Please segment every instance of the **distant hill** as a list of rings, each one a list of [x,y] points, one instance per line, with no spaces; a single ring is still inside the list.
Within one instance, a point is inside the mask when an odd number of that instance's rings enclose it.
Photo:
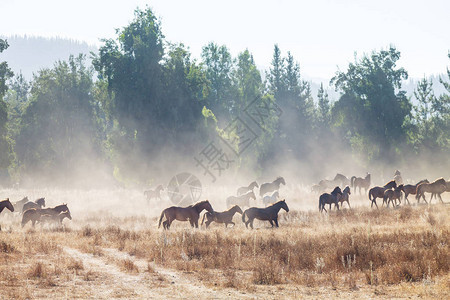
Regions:
[[[21,71],[27,80],[31,80],[33,72],[37,72],[39,69],[52,67],[57,60],[67,60],[71,54],[76,55],[82,53],[87,55],[88,63],[90,63],[90,51],[95,53],[99,50],[96,46],[90,45],[85,42],[64,38],[57,37],[51,38],[28,36],[0,36],[1,39],[6,39],[10,45],[9,48],[0,54],[0,61],[7,61],[11,69],[17,74]],[[317,99],[317,93],[321,82],[323,82],[325,89],[329,95],[329,99],[333,102],[339,99],[340,93],[335,91],[333,87],[328,86],[330,79],[312,78],[305,78],[311,85],[312,98]],[[402,83],[402,90],[405,90],[414,103],[416,101],[413,93],[420,79],[415,78],[411,78]],[[427,78],[432,80],[434,93],[438,96],[446,92],[444,87],[439,81],[439,75],[432,75]],[[265,77],[265,73],[269,68],[260,65],[259,68],[263,77]],[[448,80],[447,75],[440,75],[446,80]]]
[[[57,60],[67,60],[71,54],[76,55],[82,53],[87,55],[87,58],[90,62],[90,52],[98,50],[96,46],[89,45],[85,42],[78,41],[59,37],[51,38],[23,36],[0,36],[1,39],[6,39],[9,45],[8,49],[0,54],[0,61],[6,61],[15,74],[19,74],[20,70],[27,80],[31,80],[33,72],[37,72],[39,69],[52,67]]]

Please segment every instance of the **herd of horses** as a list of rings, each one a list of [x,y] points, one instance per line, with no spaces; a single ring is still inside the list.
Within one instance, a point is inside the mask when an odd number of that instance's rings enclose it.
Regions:
[[[50,208],[45,208],[45,198],[40,198],[34,201],[29,201],[28,197],[24,197],[23,199],[13,203],[7,198],[4,200],[0,201],[0,213],[6,208],[12,213],[19,213],[22,217],[21,224],[22,228],[29,222],[31,222],[33,227],[34,227],[36,223],[46,224],[54,224],[61,225],[64,218],[72,219],[69,208],[68,208],[67,204],[58,205],[58,206]],[[0,228],[1,231],[1,225]]]
[[[404,194],[405,202],[409,203],[408,195],[416,195],[416,199],[419,204],[421,198],[428,204],[424,193],[431,193],[430,204],[433,197],[438,198],[442,204],[443,202],[441,194],[445,192],[450,192],[450,181],[446,181],[441,177],[430,183],[427,179],[422,180],[415,184],[404,184],[399,171],[397,170],[394,175],[394,179],[381,186],[375,186],[370,189],[371,177],[369,173],[363,178],[354,176],[349,179],[341,174],[337,174],[333,180],[322,180],[316,185],[312,186],[312,191],[319,192],[334,186],[331,193],[324,193],[319,196],[319,211],[326,210],[324,205],[329,204],[330,210],[333,203],[339,211],[339,203],[347,202],[350,208],[349,198],[350,192],[350,186],[353,187],[355,194],[358,187],[361,195],[361,189],[364,188],[364,194],[368,193],[368,197],[371,202],[371,208],[374,204],[378,210],[377,197],[383,200],[382,206],[386,205],[388,208],[391,203],[393,207],[400,205]],[[342,192],[340,185],[344,185],[349,182],[351,186],[347,184]]]
[[[180,207],[174,206],[164,209],[161,214],[159,221],[158,228],[163,224],[163,229],[169,229],[173,220],[184,221],[189,221],[191,226],[197,228],[199,227],[198,223],[201,211],[207,210],[203,217],[201,225],[205,224],[207,229],[212,222],[223,224],[227,227],[229,223],[234,226],[233,218],[236,213],[242,214],[242,220],[246,227],[250,226],[253,230],[253,223],[255,219],[269,222],[273,226],[279,227],[278,220],[278,212],[282,207],[287,213],[289,210],[285,200],[277,201],[279,197],[279,189],[281,184],[286,185],[285,181],[283,177],[277,177],[274,181],[262,184],[260,185],[255,181],[246,186],[237,189],[237,195],[226,198],[226,204],[228,210],[221,212],[214,211],[208,200],[202,201],[187,207]],[[250,207],[250,198],[256,200],[254,189],[259,187],[259,195],[263,197],[263,201],[266,207],[261,208],[255,207]],[[249,207],[246,211],[242,211],[241,206]],[[164,223],[162,220],[165,218]]]
[[[278,214],[281,208],[288,212],[290,212],[285,200],[281,200],[265,208],[251,207],[244,211],[237,205],[235,205],[226,211],[222,212],[215,211],[208,200],[203,200],[187,207],[181,207],[173,206],[163,210],[159,219],[158,228],[163,224],[163,228],[168,230],[174,220],[183,221],[189,221],[192,228],[193,227],[198,228],[199,226],[198,222],[200,218],[200,214],[203,210],[207,210],[203,217],[201,225],[203,225],[205,220],[206,229],[213,222],[224,224],[226,228],[230,224],[234,226],[233,218],[236,213],[242,214],[242,221],[248,229],[249,224],[253,230],[253,223],[255,219],[269,222],[272,226],[279,227],[278,220]]]

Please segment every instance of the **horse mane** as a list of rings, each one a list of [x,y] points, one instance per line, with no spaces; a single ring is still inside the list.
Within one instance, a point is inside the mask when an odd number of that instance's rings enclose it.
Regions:
[[[66,210],[68,210],[67,204],[63,204],[56,206],[51,209],[60,209],[64,207],[66,207]]]
[[[335,194],[339,192],[341,192],[342,194],[342,192],[339,186],[336,186],[332,192],[330,193],[334,195]]]
[[[285,199],[281,200],[280,200],[274,203],[267,206],[268,207],[274,206],[281,203],[281,202],[285,202]]]
[[[430,184],[432,184],[442,182],[444,185],[445,183],[445,179],[442,177],[441,177],[437,179]]]

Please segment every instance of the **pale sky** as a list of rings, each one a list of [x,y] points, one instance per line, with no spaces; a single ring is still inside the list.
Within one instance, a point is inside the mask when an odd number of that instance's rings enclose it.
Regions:
[[[274,44],[278,43],[284,55],[289,50],[300,63],[302,76],[330,80],[338,68],[345,70],[349,62],[353,61],[354,53],[367,53],[374,49],[386,48],[391,44],[395,45],[402,55],[398,65],[405,67],[412,78],[444,73],[450,64],[447,54],[450,49],[450,0],[409,1],[381,0],[365,1],[359,0],[269,1],[265,0],[255,1],[233,0],[222,1],[204,0],[157,0],[153,1],[135,0],[122,1],[92,0],[69,1],[65,0],[0,0],[0,35],[26,35],[68,37],[99,45],[99,39],[115,37],[115,28],[126,26],[133,18],[133,12],[136,7],[144,8],[147,3],[162,22],[162,30],[168,41],[182,42],[189,47],[194,57],[199,57],[201,47],[211,41],[228,46],[233,56],[247,48],[253,53],[257,65],[269,67],[272,57]]]

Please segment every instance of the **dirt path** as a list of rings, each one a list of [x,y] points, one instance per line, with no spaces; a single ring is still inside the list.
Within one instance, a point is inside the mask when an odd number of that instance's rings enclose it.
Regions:
[[[121,288],[130,290],[130,295],[126,298],[136,298],[159,299],[177,298],[182,299],[194,297],[200,299],[232,299],[254,298],[256,295],[245,294],[233,289],[222,289],[224,288],[212,289],[207,287],[194,277],[175,270],[163,268],[151,262],[149,263],[143,259],[138,259],[115,249],[102,248],[102,252],[106,255],[99,257],[89,254],[83,253],[78,250],[65,247],[65,252],[74,258],[82,261],[85,268],[91,269],[106,274],[111,278],[110,282],[105,282],[105,289],[97,296],[101,298],[114,298],[113,289]],[[123,260],[131,260],[138,269],[139,273],[133,274],[127,273],[123,271],[111,261],[120,261]],[[147,271],[150,266],[154,271],[154,275]]]

